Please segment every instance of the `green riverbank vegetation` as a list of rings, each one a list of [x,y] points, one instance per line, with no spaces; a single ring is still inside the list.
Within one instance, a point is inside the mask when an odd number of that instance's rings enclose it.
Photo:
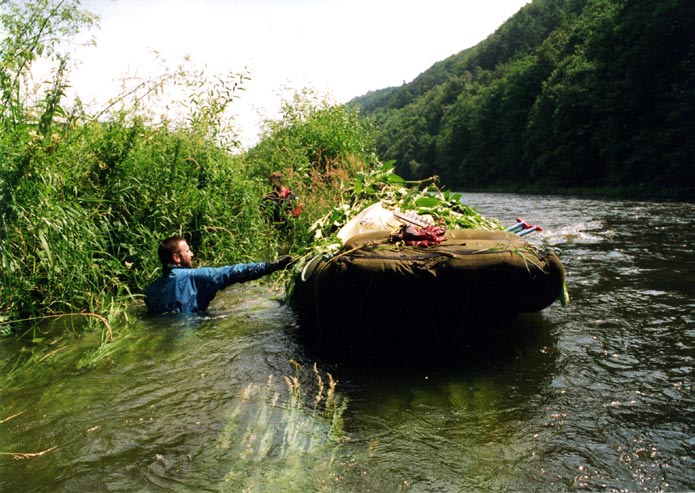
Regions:
[[[309,226],[336,202],[353,174],[376,165],[372,128],[353,110],[329,102],[305,90],[284,103],[280,121],[269,122],[260,144],[245,153],[240,149],[228,111],[249,77],[242,73],[208,74],[188,64],[165,70],[159,78],[145,81],[124,81],[124,90],[97,112],[87,113],[79,99],[70,102],[66,96],[70,83],[71,58],[61,48],[99,21],[75,1],[53,2],[47,0],[35,3],[3,2],[0,89],[0,254],[0,331],[7,335],[34,326],[35,321],[67,314],[103,332],[106,341],[128,320],[130,308],[141,303],[141,291],[161,272],[155,249],[161,239],[172,234],[186,234],[200,264],[212,265],[275,258],[280,250],[298,251],[310,236]],[[270,191],[269,174],[279,170],[305,206],[301,216],[285,225],[271,224],[261,212],[262,197]],[[177,94],[177,119],[160,116],[156,110],[163,95]],[[36,83],[31,76],[34,65],[48,61],[54,67],[49,79]]]

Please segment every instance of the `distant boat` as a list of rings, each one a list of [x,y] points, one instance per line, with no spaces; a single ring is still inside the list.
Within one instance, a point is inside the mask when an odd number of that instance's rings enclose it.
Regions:
[[[549,306],[563,294],[565,278],[563,265],[554,251],[533,245],[511,232],[470,229],[466,230],[438,231],[423,217],[388,217],[379,206],[352,221],[343,229],[344,245],[336,255],[316,257],[308,262],[295,281],[291,298],[304,335],[321,347],[341,351],[359,350],[383,347],[417,350],[451,344],[464,344],[510,323],[518,313],[537,312]],[[439,241],[427,232],[439,233]],[[413,228],[413,222],[421,225]]]

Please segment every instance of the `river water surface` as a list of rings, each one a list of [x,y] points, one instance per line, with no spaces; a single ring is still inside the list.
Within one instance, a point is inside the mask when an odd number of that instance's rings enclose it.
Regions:
[[[86,335],[63,320],[21,340],[0,338],[0,453],[0,492],[154,491],[351,492],[576,491],[678,491],[695,490],[695,204],[664,203],[499,194],[467,194],[463,200],[483,214],[511,224],[518,215],[545,228],[529,238],[561,249],[572,304],[564,308],[556,303],[539,314],[519,318],[514,328],[525,336],[439,364],[430,361],[354,366],[309,355],[297,338],[295,317],[282,301],[282,293],[265,285],[235,286],[220,294],[207,316],[147,318],[136,308],[128,331],[97,353],[98,335]],[[16,361],[29,358],[36,347],[41,350],[17,372]]]

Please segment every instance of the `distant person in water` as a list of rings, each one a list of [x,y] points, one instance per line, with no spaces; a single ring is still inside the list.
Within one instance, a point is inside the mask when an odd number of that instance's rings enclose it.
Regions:
[[[285,224],[289,218],[297,218],[303,209],[303,205],[299,200],[292,190],[285,186],[283,177],[280,172],[273,172],[270,177],[272,191],[263,198],[262,209],[267,215],[269,220],[273,223],[278,224]]]
[[[285,256],[274,262],[243,263],[219,267],[209,267],[193,268],[192,259],[194,255],[185,239],[179,236],[171,236],[160,243],[158,250],[163,272],[161,277],[156,280],[147,288],[145,301],[150,314],[175,313],[192,313],[206,311],[217,292],[232,284],[255,280],[284,268],[291,262],[291,256]]]

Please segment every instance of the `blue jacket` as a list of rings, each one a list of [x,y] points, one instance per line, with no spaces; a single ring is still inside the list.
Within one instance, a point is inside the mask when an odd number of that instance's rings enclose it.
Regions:
[[[164,275],[156,280],[147,288],[145,301],[151,314],[159,314],[171,312],[178,313],[192,313],[206,310],[218,291],[232,284],[254,280],[271,273],[275,270],[270,262],[258,262],[232,265],[214,268],[209,267],[197,268],[186,268],[174,267],[168,275]]]

